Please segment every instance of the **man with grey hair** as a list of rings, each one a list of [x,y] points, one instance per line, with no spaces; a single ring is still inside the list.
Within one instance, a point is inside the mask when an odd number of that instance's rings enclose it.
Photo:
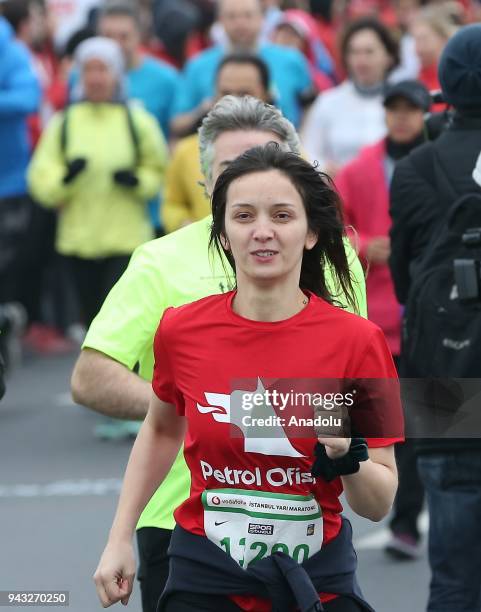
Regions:
[[[180,305],[230,289],[232,279],[227,278],[223,263],[217,255],[209,256],[208,245],[211,216],[144,245],[136,250],[125,273],[111,292],[90,328],[72,376],[72,393],[75,401],[104,414],[118,418],[143,420],[147,412],[152,391],[150,383],[153,370],[153,340],[160,318],[167,307]],[[211,194],[216,179],[228,164],[248,149],[274,141],[287,150],[299,153],[299,139],[292,124],[274,107],[249,96],[242,97],[224,96],[204,119],[200,132],[200,155],[207,193]],[[188,496],[191,479],[181,451],[169,475],[147,505],[136,528],[140,561],[139,574],[144,612],[154,612],[168,574],[167,549],[174,524],[173,512]],[[346,240],[353,281],[361,314],[365,314],[365,290],[363,273],[357,258]],[[134,568],[125,568],[123,575],[133,580]],[[138,363],[138,374],[131,371]]]
[[[218,151],[219,147],[218,139],[222,136],[227,140],[231,140],[231,132],[242,131],[264,132],[262,142],[267,142],[264,137],[266,132],[274,136],[271,140],[279,142],[282,148],[300,154],[300,142],[299,137],[292,124],[270,105],[261,103],[256,99],[248,96],[241,98],[233,96],[225,96],[222,100],[222,104],[217,104],[207,116],[199,131],[199,145],[201,166],[206,182],[206,188],[210,198],[215,181],[218,176],[232,160],[246,150],[243,146],[239,147],[240,151],[235,157],[230,155],[228,159],[219,159]]]

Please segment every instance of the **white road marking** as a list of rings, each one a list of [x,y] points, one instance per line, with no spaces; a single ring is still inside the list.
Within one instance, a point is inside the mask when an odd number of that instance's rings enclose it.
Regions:
[[[43,484],[24,484],[4,485],[0,484],[0,498],[28,498],[51,497],[92,496],[101,496],[114,494],[118,494],[120,490],[122,482],[120,479],[96,479],[64,480]]]

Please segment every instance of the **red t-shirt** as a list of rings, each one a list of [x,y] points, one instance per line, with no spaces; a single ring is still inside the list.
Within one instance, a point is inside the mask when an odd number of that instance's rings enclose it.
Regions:
[[[176,522],[192,533],[207,536],[244,566],[273,552],[264,542],[282,542],[273,545],[301,561],[315,552],[312,543],[317,541],[317,548],[335,538],[340,529],[342,483],[340,477],[329,483],[310,475],[316,438],[287,437],[282,427],[265,438],[244,437],[231,423],[239,423],[239,406],[234,400],[233,390],[253,391],[268,388],[270,381],[281,379],[333,379],[372,378],[395,379],[397,374],[382,331],[369,321],[333,306],[313,294],[304,309],[289,319],[277,322],[261,322],[244,319],[232,310],[233,292],[221,295],[211,296],[187,305],[166,310],[155,336],[153,389],[161,400],[175,405],[179,414],[186,416],[188,427],[184,444],[184,455],[191,474],[191,495],[175,512]],[[251,597],[235,597],[234,601],[245,610],[271,610],[269,602]],[[400,403],[392,402],[392,398],[382,406],[389,405],[392,418],[402,421]],[[370,447],[388,446],[400,438],[369,439]],[[289,522],[291,531],[303,528],[289,544],[289,534],[281,528]],[[313,506],[323,511],[321,519]],[[276,541],[274,530],[282,534]],[[323,596],[325,602],[333,596]]]

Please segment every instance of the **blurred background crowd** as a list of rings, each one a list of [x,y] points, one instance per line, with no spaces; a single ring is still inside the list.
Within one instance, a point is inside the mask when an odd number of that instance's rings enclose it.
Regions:
[[[349,194],[351,170],[343,171],[365,146],[379,142],[391,128],[390,157],[394,161],[422,138],[422,114],[445,107],[427,100],[412,81],[437,91],[437,64],[445,44],[461,25],[481,19],[480,1],[359,0],[1,0],[0,5],[0,175],[0,299],[2,328],[22,329],[22,349],[42,354],[68,351],[79,341],[109,290],[126,267],[130,253],[142,242],[201,218],[210,211],[203,189],[197,151],[196,129],[215,101],[226,93],[254,95],[277,105],[299,130],[306,155],[339,181],[349,221],[356,222],[356,206]],[[385,263],[389,254],[388,222],[386,210],[375,227],[365,228],[376,240],[363,240],[363,227],[356,226],[362,254],[372,263]],[[395,300],[386,271],[370,279],[373,291],[371,312],[380,299]],[[393,96],[391,127],[386,122],[385,84],[407,83],[399,96]],[[385,329],[395,353],[399,343],[399,316],[393,330]],[[8,360],[15,359],[15,345],[3,350]]]

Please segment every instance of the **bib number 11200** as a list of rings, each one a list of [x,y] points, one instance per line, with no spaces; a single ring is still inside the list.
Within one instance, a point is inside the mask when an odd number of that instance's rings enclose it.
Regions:
[[[290,552],[289,548],[286,544],[278,542],[270,547],[265,542],[259,541],[250,542],[249,550],[255,555],[249,562],[246,567],[248,567],[259,561],[263,558],[277,552],[281,552],[293,558],[297,563],[301,564],[310,557],[308,544],[299,544]],[[231,550],[231,537],[225,537],[219,541],[221,546],[229,556],[233,556]],[[238,542],[238,547],[245,551],[242,559],[238,560],[240,567],[244,567],[244,562],[246,546],[246,538],[241,538]]]

